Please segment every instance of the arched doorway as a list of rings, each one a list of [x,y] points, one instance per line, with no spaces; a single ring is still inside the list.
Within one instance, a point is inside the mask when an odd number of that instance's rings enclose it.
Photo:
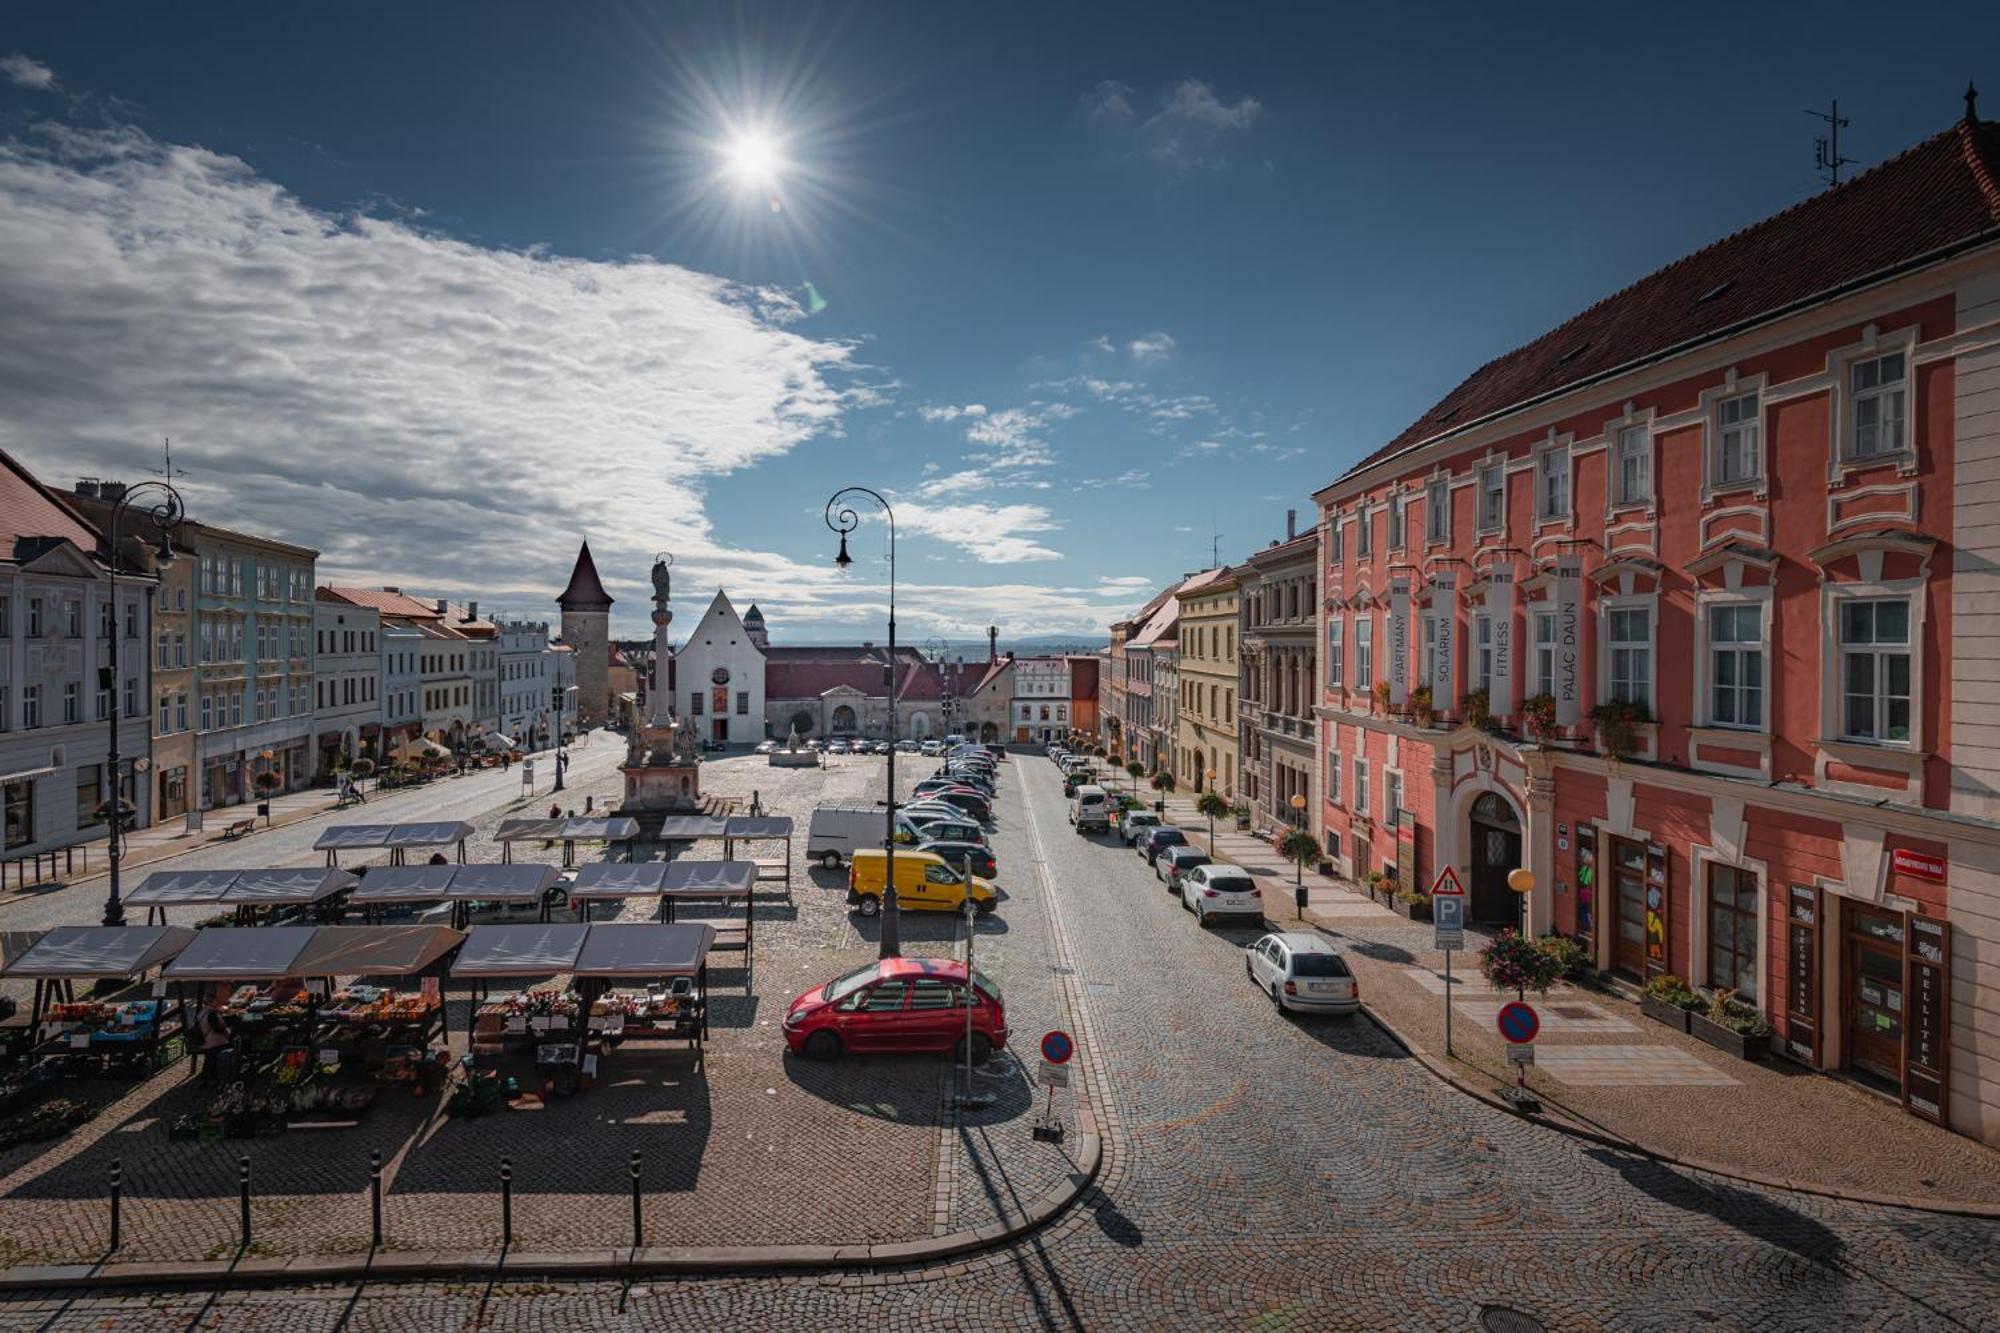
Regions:
[[[910,723],[910,738],[921,741],[929,735],[930,722],[927,714],[923,712],[918,712],[912,715]]]
[[[834,709],[831,719],[831,731],[836,734],[851,733],[856,730],[856,714],[853,707],[843,704]]]
[[[1510,803],[1496,792],[1485,792],[1474,801],[1469,814],[1470,860],[1469,910],[1474,921],[1513,924],[1520,920],[1518,896],[1507,886],[1508,873],[1522,865],[1522,822]]]
[[[994,744],[999,742],[999,730],[996,724],[990,721],[982,724],[981,729],[981,742],[987,744]]]

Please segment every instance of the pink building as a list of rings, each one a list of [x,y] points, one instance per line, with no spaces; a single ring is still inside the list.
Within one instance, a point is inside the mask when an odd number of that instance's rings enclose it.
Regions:
[[[1887,163],[1658,271],[1476,371],[1413,425],[1318,494],[1323,577],[1319,811],[1331,854],[1351,874],[1390,869],[1428,888],[1441,866],[1457,867],[1476,918],[1515,920],[1508,870],[1532,869],[1531,928],[1581,938],[1603,971],[1638,981],[1666,972],[1752,1000],[1774,1028],[1774,1052],[1897,1093],[1912,1112],[2000,1143],[2000,712],[2000,523],[2000,125],[1975,119],[1967,119]]]

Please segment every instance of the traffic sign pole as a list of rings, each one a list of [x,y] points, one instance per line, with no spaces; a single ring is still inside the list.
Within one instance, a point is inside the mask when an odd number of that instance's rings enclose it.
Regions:
[[[1434,927],[1434,946],[1444,952],[1445,960],[1444,1018],[1446,1055],[1453,1058],[1452,1019],[1453,987],[1452,969],[1453,953],[1463,947],[1463,915],[1464,893],[1453,867],[1445,866],[1436,877],[1431,892],[1431,904]]]

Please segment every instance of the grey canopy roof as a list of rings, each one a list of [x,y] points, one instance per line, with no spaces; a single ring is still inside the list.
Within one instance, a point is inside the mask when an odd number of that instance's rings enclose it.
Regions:
[[[556,867],[533,863],[518,864],[437,865],[369,868],[353,900],[358,904],[402,901],[475,900],[535,900],[555,884],[560,874]]]
[[[471,824],[461,821],[394,824],[367,824],[335,825],[324,830],[313,845],[318,850],[336,850],[374,848],[402,848],[450,845],[470,838],[474,830]]]
[[[134,977],[174,959],[196,937],[196,931],[183,927],[159,926],[60,927],[46,933],[6,968],[6,976],[29,978],[90,977]]]
[[[594,863],[578,869],[570,897],[581,900],[624,897],[734,895],[749,893],[755,883],[756,867],[752,861],[687,860],[665,862],[621,863]]]
[[[533,818],[529,819],[510,819],[501,821],[494,836],[496,841],[504,843],[520,841],[555,841],[566,821],[562,819]]]
[[[128,905],[155,907],[202,904],[295,904],[315,902],[353,887],[358,881],[352,873],[328,867],[282,867],[240,870],[165,871],[149,874],[139,887],[123,897]]]
[[[376,866],[367,868],[351,901],[361,904],[401,901],[438,901],[446,898],[457,866],[418,865],[414,866]]]
[[[653,861],[636,863],[600,862],[588,863],[578,868],[570,892],[571,899],[613,898],[656,895],[660,892],[669,863]]]
[[[704,924],[606,923],[591,926],[572,970],[578,976],[654,978],[694,974],[700,969],[715,938],[715,928]]]
[[[422,972],[456,949],[466,937],[460,932],[440,925],[414,925],[406,926],[332,926],[319,928],[293,963],[293,976],[408,976]]]
[[[793,830],[793,820],[787,816],[732,816],[726,820],[726,836],[732,839],[748,840],[789,838]]]
[[[726,837],[726,821],[719,817],[682,815],[664,817],[657,837],[662,840],[691,840]]]
[[[640,834],[637,819],[620,816],[591,816],[566,819],[558,836],[565,841],[594,841],[615,842],[632,840]]]
[[[156,871],[146,876],[139,886],[124,895],[124,903],[134,906],[164,906],[178,904],[202,904],[219,903],[241,871],[224,869],[220,870],[186,870]]]
[[[583,924],[553,923],[549,924],[484,925],[473,928],[450,971],[456,977],[539,976],[570,971],[591,927]]]
[[[225,981],[256,981],[301,975],[293,966],[318,929],[310,926],[263,927],[212,927],[198,931],[188,945],[165,969],[168,978]]]

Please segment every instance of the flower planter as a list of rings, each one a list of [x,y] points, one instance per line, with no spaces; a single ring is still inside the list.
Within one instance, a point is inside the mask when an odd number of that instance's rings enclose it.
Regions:
[[[1682,1033],[1689,1032],[1691,1012],[1676,1005],[1657,999],[1650,992],[1641,996],[1641,1010],[1646,1016]]]
[[[1412,902],[1393,896],[1391,905],[1397,913],[1413,921],[1424,922],[1432,919],[1431,907],[1428,899]]]
[[[1769,1055],[1770,1037],[1768,1033],[1752,1035],[1740,1034],[1730,1028],[1713,1022],[1700,1014],[1688,1013],[1689,1033],[1708,1044],[1745,1060],[1762,1061]]]

